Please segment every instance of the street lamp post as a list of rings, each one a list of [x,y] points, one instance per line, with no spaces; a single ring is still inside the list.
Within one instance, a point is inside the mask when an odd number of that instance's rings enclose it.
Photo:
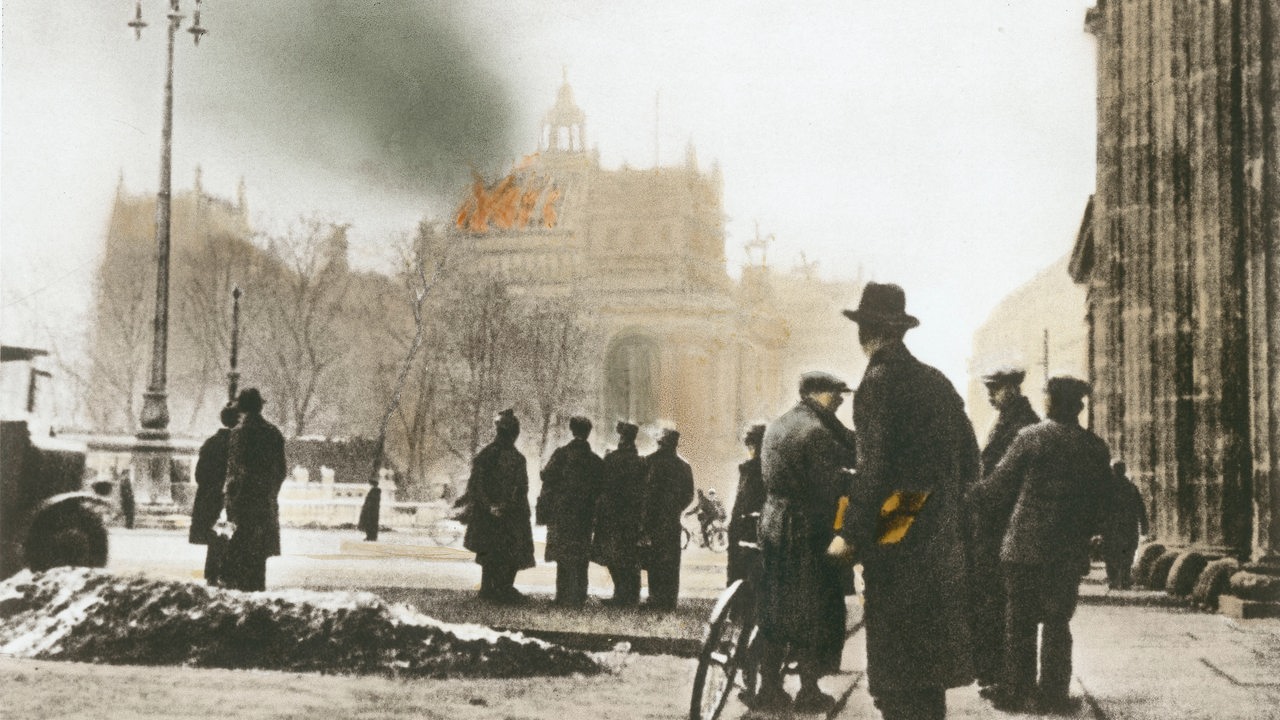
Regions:
[[[163,117],[160,168],[160,186],[157,194],[156,217],[157,273],[152,360],[149,383],[143,399],[139,438],[163,440],[168,437],[169,414],[167,404],[167,351],[171,214],[170,210],[173,95],[173,72],[175,36],[183,18],[179,10],[179,0],[169,0],[166,79],[164,89]],[[197,46],[201,36],[207,32],[200,24],[200,0],[196,0],[194,23],[189,30]],[[141,0],[135,0],[135,18],[127,25],[133,28],[137,39],[141,39],[141,29],[147,25],[142,19]]]
[[[242,295],[241,289],[237,286],[232,289],[233,302],[232,323],[230,350],[230,369],[228,373],[228,402],[234,402],[237,394],[239,375],[237,367],[238,359],[239,300]]]

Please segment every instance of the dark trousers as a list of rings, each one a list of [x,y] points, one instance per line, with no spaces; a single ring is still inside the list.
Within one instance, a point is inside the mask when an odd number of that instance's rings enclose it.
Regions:
[[[493,563],[481,565],[482,569],[480,594],[481,598],[500,599],[506,597],[514,590],[514,582],[518,569],[512,565]]]
[[[678,553],[672,558],[664,558],[652,561],[648,567],[649,601],[650,605],[662,609],[674,609],[677,604],[678,591],[680,579],[680,558]]]
[[[1112,589],[1126,589],[1132,586],[1131,571],[1136,546],[1131,548],[1109,549],[1104,554],[1108,584]]]
[[[245,591],[265,591],[266,554],[258,551],[251,551],[236,553],[234,548],[230,548],[219,579],[221,584],[225,587]]]
[[[584,603],[587,597],[588,587],[588,560],[584,558],[580,560],[558,560],[556,572],[556,602],[561,604],[580,605]]]
[[[1069,695],[1073,640],[1069,625],[1076,608],[1080,576],[1069,569],[1051,566],[1005,565],[1004,571],[1008,597],[1006,612],[1005,681],[1010,692],[1017,697],[1030,697],[1037,688],[1037,666],[1039,670],[1039,696],[1049,700],[1066,699]],[[1043,632],[1037,660],[1037,625],[1043,625]]]
[[[920,688],[914,690],[885,693],[874,696],[874,703],[885,720],[944,720],[946,712],[945,690],[940,688]]]
[[[1003,670],[1003,654],[1005,639],[1006,588],[998,563],[975,562],[971,576],[970,596],[971,600],[971,612],[970,619],[975,673],[980,684],[987,685],[997,683]]]
[[[634,566],[615,566],[607,566],[614,586],[613,602],[619,605],[630,606],[638,604],[640,595],[641,577],[641,572],[639,568]]]

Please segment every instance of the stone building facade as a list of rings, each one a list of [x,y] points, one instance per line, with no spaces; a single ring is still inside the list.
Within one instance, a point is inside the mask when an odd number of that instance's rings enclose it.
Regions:
[[[740,430],[748,423],[777,416],[793,399],[799,368],[825,367],[855,380],[851,368],[830,366],[830,358],[853,352],[838,342],[847,323],[840,315],[841,303],[856,302],[858,284],[823,282],[800,274],[775,272],[761,260],[744,269],[742,281],[732,280],[727,271],[721,173],[716,165],[702,171],[691,145],[682,164],[670,167],[605,169],[586,144],[585,117],[566,81],[545,118],[539,148],[495,184],[477,180],[461,204],[452,224],[453,241],[467,245],[479,266],[507,281],[516,292],[565,298],[574,303],[602,341],[592,360],[599,390],[594,407],[601,442],[613,443],[613,420],[625,418],[642,425],[672,424],[681,431],[681,452],[706,470],[698,484],[730,485],[727,464],[741,460]],[[807,326],[824,320],[831,328],[820,336]]]
[[[1280,545],[1280,332],[1280,142],[1276,126],[1280,97],[1277,39],[1280,5],[1276,0],[1100,0],[1086,23],[1098,42],[1098,179],[1072,259],[1071,273],[1087,288],[1090,372],[1096,386],[1090,421],[1128,465],[1151,506],[1155,535],[1169,542],[1221,547],[1255,557],[1275,554]]]

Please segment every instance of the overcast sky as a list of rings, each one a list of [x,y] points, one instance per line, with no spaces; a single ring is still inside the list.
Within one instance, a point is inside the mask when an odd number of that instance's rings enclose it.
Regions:
[[[356,262],[376,265],[389,238],[456,204],[472,167],[491,176],[536,147],[540,118],[553,101],[564,71],[587,118],[587,135],[606,167],[680,163],[691,141],[704,168],[718,161],[723,172],[728,256],[736,266],[755,225],[776,237],[770,260],[787,267],[803,252],[827,277],[851,277],[860,264],[871,278],[902,284],[922,325],[907,337],[915,352],[963,385],[972,333],[1002,297],[1069,250],[1094,181],[1095,80],[1093,39],[1082,29],[1088,0],[767,2],[659,0],[629,4],[560,0],[485,0],[452,3],[207,0],[202,15],[209,32],[197,49],[183,32],[176,53],[174,190],[189,190],[198,163],[208,191],[230,197],[243,176],[255,225],[265,228],[316,211],[351,224]],[[131,0],[5,2],[0,73],[0,295],[5,341],[40,342],[36,328],[82,324],[117,179],[133,192],[155,192],[158,177],[165,1],[143,0],[145,28],[140,42],[125,25],[134,12]],[[856,342],[852,324],[833,317],[832,332]]]

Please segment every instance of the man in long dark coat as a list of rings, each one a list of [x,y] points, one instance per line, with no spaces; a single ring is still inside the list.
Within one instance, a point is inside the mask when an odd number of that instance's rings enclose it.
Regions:
[[[1069,694],[1072,640],[1069,624],[1075,609],[1081,577],[1089,571],[1089,542],[1097,530],[1110,481],[1109,452],[1104,440],[1079,425],[1078,416],[1090,387],[1083,380],[1061,375],[1047,381],[1046,420],[1021,431],[995,470],[972,490],[973,502],[992,505],[1014,502],[1000,552],[1007,589],[1005,671],[1000,692],[994,696],[995,706],[1001,710],[1057,712],[1073,708]],[[1037,628],[1043,622],[1043,636],[1037,664]]]
[[[556,604],[581,607],[587,599],[589,565],[595,507],[603,469],[603,461],[593,451],[588,441],[592,428],[591,420],[577,415],[568,421],[573,440],[555,451],[541,475],[542,486],[538,502],[538,522],[547,526],[545,561],[556,563]]]
[[[286,476],[284,441],[279,429],[260,415],[265,402],[256,388],[248,388],[240,392],[235,405],[241,416],[238,426],[230,430],[228,446],[226,494],[228,520],[236,526],[229,543],[222,580],[226,586],[241,590],[256,591],[265,590],[266,558],[280,554],[280,528],[277,496]]]
[[[495,419],[495,439],[478,453],[473,461],[463,516],[467,524],[464,546],[476,554],[476,562],[483,568],[479,598],[505,603],[523,601],[524,597],[514,586],[515,577],[519,570],[535,567],[526,459],[514,446],[520,432],[520,425],[512,410],[504,410]]]
[[[979,685],[991,687],[997,683],[1003,670],[1005,592],[1003,578],[1000,573],[1000,548],[1010,508],[974,507],[970,519],[970,588],[973,606],[971,615],[974,650],[974,665]],[[982,378],[990,403],[999,413],[981,453],[983,477],[988,476],[994,469],[1020,430],[1041,420],[1020,390],[1026,372],[1020,368],[1007,366],[988,371]]]
[[[1113,589],[1128,589],[1131,585],[1131,568],[1140,537],[1149,532],[1148,519],[1144,502],[1138,487],[1127,477],[1127,465],[1118,460],[1112,463],[1112,475],[1102,529],[1102,548],[1109,586]]]
[[[380,528],[380,518],[381,490],[376,477],[370,481],[370,487],[365,496],[358,519],[357,528],[365,533],[365,541],[372,542],[377,541]]]
[[[644,557],[644,566],[648,573],[649,589],[648,607],[657,610],[674,610],[677,604],[680,576],[681,542],[681,519],[684,509],[692,502],[694,494],[694,482],[690,465],[677,455],[677,450],[680,434],[676,430],[668,429],[663,431],[658,441],[658,449],[645,458],[646,471],[643,532],[648,544]]]
[[[800,378],[799,403],[768,426],[763,438],[762,467],[766,493],[760,527],[763,567],[758,604],[759,624],[764,640],[761,650],[761,687],[751,706],[757,709],[779,709],[791,703],[783,688],[782,667],[789,654],[799,662],[801,687],[793,703],[797,711],[829,711],[836,701],[818,688],[819,677],[838,671],[845,638],[846,614],[844,592],[849,566],[830,560],[825,553],[834,536],[839,499],[848,492],[848,474],[843,470],[852,467],[855,459],[851,433],[834,415],[850,389],[841,379],[824,372],[807,372]]]
[[[754,566],[759,564],[759,553],[739,547],[739,541],[756,543],[758,539],[759,514],[762,510],[766,495],[761,465],[760,451],[766,427],[763,423],[751,426],[745,435],[743,441],[748,453],[748,459],[739,464],[739,479],[728,528],[728,540],[727,585],[751,575]]]
[[[592,551],[593,561],[608,568],[614,587],[613,597],[604,602],[609,605],[632,607],[639,603],[640,589],[640,545],[642,538],[642,510],[645,494],[645,465],[636,448],[637,425],[620,421],[615,428],[619,436],[618,446],[607,453],[603,461],[601,490],[597,504]]]
[[[942,372],[917,360],[902,343],[905,332],[919,322],[905,312],[905,295],[899,286],[871,282],[865,287],[858,309],[844,313],[858,324],[859,342],[870,360],[854,400],[858,469],[843,527],[828,552],[837,557],[860,556],[864,567],[868,685],[885,720],[945,717],[945,691],[974,681],[968,616],[964,493],[979,475],[979,453],[972,426],[964,413],[962,400]]]
[[[196,468],[197,489],[192,509],[191,523],[189,529],[189,544],[211,545],[213,528],[224,507],[230,432],[239,421],[239,413],[234,404],[229,404],[220,411],[220,421],[223,427],[219,429],[203,443],[199,451]],[[214,567],[216,552],[213,548],[208,548],[205,563],[205,579],[211,584],[217,584],[220,568]]]

